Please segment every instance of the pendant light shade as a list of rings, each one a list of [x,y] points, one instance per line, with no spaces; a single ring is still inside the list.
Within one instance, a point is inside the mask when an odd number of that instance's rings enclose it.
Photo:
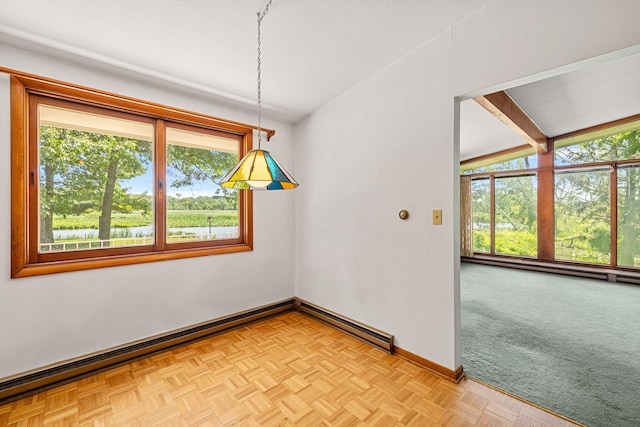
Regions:
[[[229,188],[249,190],[272,190],[291,189],[295,188],[299,185],[293,178],[271,155],[268,151],[260,149],[255,149],[248,152],[242,160],[225,176],[220,184],[222,187]]]
[[[263,11],[257,13],[257,93],[257,102],[258,124],[257,128],[258,142],[258,148],[250,151],[243,158],[219,183],[220,187],[245,190],[279,190],[292,189],[298,187],[298,183],[293,178],[273,157],[268,151],[261,149],[262,132],[261,119],[262,100],[261,95],[261,22],[268,12],[272,1],[269,0]]]

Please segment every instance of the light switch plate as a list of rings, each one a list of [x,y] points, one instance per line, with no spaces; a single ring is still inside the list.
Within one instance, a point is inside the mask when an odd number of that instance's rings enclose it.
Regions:
[[[432,213],[433,225],[442,225],[442,210],[433,210]]]

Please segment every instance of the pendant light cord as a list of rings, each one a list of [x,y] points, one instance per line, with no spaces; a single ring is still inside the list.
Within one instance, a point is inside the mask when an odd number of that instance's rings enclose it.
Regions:
[[[257,98],[258,120],[258,125],[257,129],[258,135],[258,149],[261,149],[261,137],[262,133],[261,122],[261,111],[262,107],[261,92],[261,23],[263,19],[267,14],[269,10],[272,0],[269,0],[265,7],[263,11],[257,13],[257,24],[258,22],[257,31]]]

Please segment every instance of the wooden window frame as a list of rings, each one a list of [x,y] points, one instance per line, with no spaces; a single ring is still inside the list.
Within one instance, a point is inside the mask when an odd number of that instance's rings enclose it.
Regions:
[[[462,176],[469,177],[473,180],[487,180],[489,184],[489,209],[490,231],[490,247],[489,252],[477,252],[474,250],[473,254],[501,257],[525,259],[539,259],[535,256],[512,254],[504,254],[496,252],[496,179],[512,177],[535,177],[539,184],[539,174],[537,169],[524,169],[522,170],[488,172],[460,175]],[[535,197],[539,197],[538,192]],[[536,240],[539,240],[538,235]]]
[[[547,152],[537,152],[538,162],[537,168],[488,172],[462,173],[461,176],[468,176],[474,179],[490,179],[491,210],[495,205],[494,182],[496,177],[505,176],[514,176],[523,174],[534,173],[538,175],[537,210],[538,232],[538,253],[536,257],[531,257],[506,254],[499,254],[495,252],[495,212],[491,212],[491,247],[490,252],[474,252],[474,255],[493,259],[542,262],[551,264],[611,270],[634,272],[640,271],[640,267],[630,266],[619,266],[618,261],[618,209],[617,172],[619,167],[640,165],[640,158],[611,160],[564,165],[555,165],[555,151],[556,141],[587,134],[639,121],[640,114],[632,116],[549,138],[547,142]],[[605,264],[560,260],[555,257],[555,172],[601,168],[611,167],[609,190],[610,200],[610,261]],[[467,165],[480,162],[490,164],[491,160],[530,149],[529,145],[524,145],[462,161],[460,165]]]
[[[158,227],[159,221],[165,221],[166,194],[155,179],[154,222],[156,226],[156,244],[146,246],[65,252],[63,256],[53,256],[38,254],[38,225],[33,219],[36,215],[38,190],[31,190],[34,178],[38,176],[37,170],[33,170],[35,152],[30,141],[32,131],[30,122],[33,112],[32,99],[36,96],[73,103],[90,109],[97,108],[115,115],[135,116],[143,121],[151,120],[157,124],[157,128],[163,128],[167,122],[180,126],[186,126],[207,133],[231,135],[238,138],[240,159],[251,149],[254,126],[239,123],[162,105],[19,72],[10,72],[11,148],[11,277],[14,278],[115,266],[247,251],[253,251],[253,201],[252,192],[239,189],[239,235],[237,239],[222,239],[215,241],[198,242],[192,245],[165,243],[164,227]],[[153,165],[155,177],[164,176],[165,168],[163,137],[155,136]],[[270,138],[276,131],[263,129]]]

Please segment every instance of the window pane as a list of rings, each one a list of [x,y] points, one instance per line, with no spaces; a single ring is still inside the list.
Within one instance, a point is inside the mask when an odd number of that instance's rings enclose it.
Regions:
[[[153,194],[151,161],[152,157],[153,126],[147,123],[53,106],[40,104],[38,109],[39,149],[39,253],[153,244]]]
[[[488,179],[481,179],[473,180],[471,184],[472,188],[473,220],[473,246],[474,252],[490,252],[490,189],[490,180]]]
[[[239,234],[238,205],[238,190],[224,189],[216,184],[238,162],[239,140],[212,134],[167,127],[167,243],[178,243],[220,239],[238,238]]]
[[[618,200],[618,264],[622,266],[636,267],[640,267],[640,165],[635,165],[630,167],[619,168],[617,172]]]
[[[514,177],[496,177],[495,182],[495,253],[528,256],[537,256],[537,177],[533,175]]]
[[[556,142],[555,147],[555,165],[567,165],[640,158],[640,122],[633,122],[613,128],[609,128],[592,134],[583,135],[573,138]]]
[[[610,172],[608,168],[603,170],[580,171],[556,173],[555,178],[555,259],[562,260],[605,264],[610,262]]]
[[[494,157],[476,162],[466,164],[461,166],[461,173],[466,174],[480,173],[484,172],[503,171],[515,170],[532,169],[537,167],[537,154],[535,148],[525,150]]]

